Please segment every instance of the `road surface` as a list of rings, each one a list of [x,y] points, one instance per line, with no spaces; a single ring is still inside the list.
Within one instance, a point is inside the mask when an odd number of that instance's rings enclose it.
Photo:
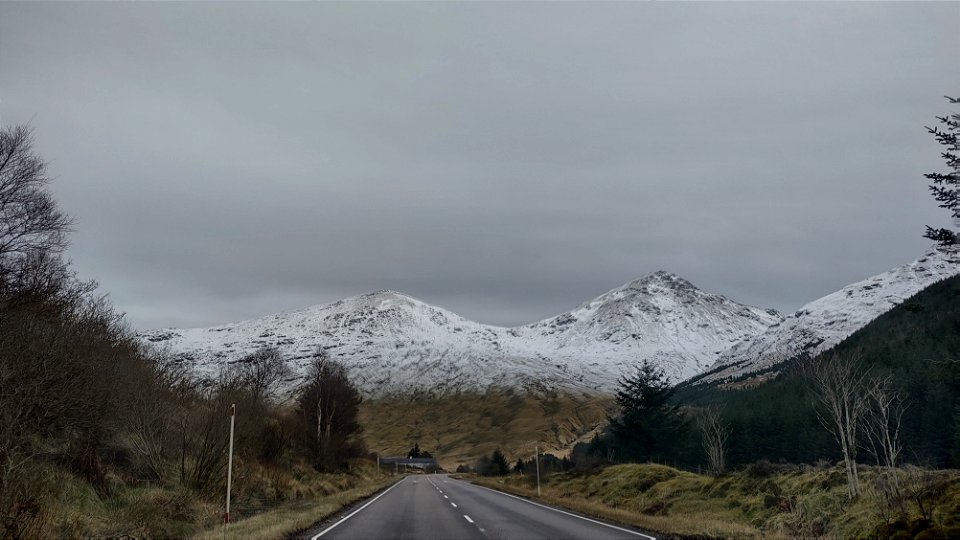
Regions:
[[[406,477],[378,495],[340,514],[330,521],[303,534],[303,538],[314,540],[359,540],[382,539],[441,540],[454,539],[553,540],[566,539],[599,540],[616,539],[651,540],[655,537],[621,526],[609,524],[538,503],[441,475],[417,475]]]

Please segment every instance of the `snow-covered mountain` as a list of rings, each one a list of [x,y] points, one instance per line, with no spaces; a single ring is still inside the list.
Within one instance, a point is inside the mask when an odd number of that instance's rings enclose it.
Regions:
[[[838,291],[807,304],[761,334],[749,337],[721,355],[716,364],[694,382],[698,384],[731,380],[752,374],[774,374],[778,365],[803,353],[813,356],[831,348],[890,309],[932,284],[960,273],[960,252],[955,248],[940,248],[934,247],[917,260],[889,271],[849,285]]]
[[[601,365],[604,358],[611,365],[632,365],[644,358],[659,364],[676,381],[690,377],[708,367],[724,351],[749,336],[756,335],[783,319],[778,312],[739,304],[719,295],[706,293],[676,275],[660,271],[610,291],[565,314],[514,330],[529,344],[546,346],[560,356],[585,358],[594,365]]]
[[[414,390],[444,393],[498,386],[538,388],[571,388],[610,391],[619,377],[645,358],[659,363],[674,380],[686,379],[713,363],[723,351],[783,320],[777,312],[742,305],[720,296],[703,292],[678,276],[660,271],[611,291],[567,313],[534,324],[512,328],[487,326],[394,291],[383,291],[344,299],[336,303],[209,328],[155,330],[142,333],[140,337],[189,361],[200,376],[213,376],[225,365],[262,346],[275,346],[287,357],[295,373],[301,373],[320,346],[347,365],[352,377],[367,394],[375,396]]]

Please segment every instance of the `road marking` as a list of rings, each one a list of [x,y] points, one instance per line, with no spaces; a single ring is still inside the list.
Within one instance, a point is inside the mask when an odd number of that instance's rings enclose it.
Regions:
[[[311,538],[311,540],[316,540],[328,532],[344,522],[358,513],[377,500],[402,482],[406,478],[404,477],[371,500],[353,512]]]
[[[467,515],[462,516],[470,523],[472,524],[475,522]]]
[[[610,528],[652,540],[657,540],[655,537],[627,529],[605,523],[572,513],[531,501],[527,499],[503,492],[474,484],[471,485],[502,495],[509,497],[549,510],[573,517]]]
[[[446,495],[444,495],[444,498],[446,499],[450,498]]]
[[[458,508],[457,507],[456,503],[452,502],[450,503],[454,508]]]

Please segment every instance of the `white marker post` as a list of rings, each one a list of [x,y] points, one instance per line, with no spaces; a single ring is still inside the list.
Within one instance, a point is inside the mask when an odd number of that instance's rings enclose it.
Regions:
[[[226,512],[224,518],[225,529],[230,521],[230,501],[231,493],[232,471],[232,459],[234,436],[235,415],[236,409],[236,405],[232,403],[230,413],[230,433],[229,440],[228,463],[227,485],[226,498]]]
[[[540,479],[539,460],[539,449],[536,445],[535,456],[536,469],[537,483],[537,489],[538,497],[542,496],[541,495]]]

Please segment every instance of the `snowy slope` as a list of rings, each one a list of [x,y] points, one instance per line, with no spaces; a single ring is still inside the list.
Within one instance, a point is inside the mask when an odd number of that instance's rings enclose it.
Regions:
[[[720,382],[759,372],[774,370],[778,364],[804,353],[812,356],[829,349],[876,318],[933,283],[960,273],[960,253],[955,249],[939,249],[934,247],[916,261],[853,284],[808,304],[786,318],[782,323],[770,327],[766,332],[739,343],[723,354],[704,376],[697,379],[696,383]]]
[[[384,291],[348,298],[335,303],[209,328],[151,330],[140,337],[158,346],[166,347],[192,364],[200,376],[214,376],[225,365],[262,346],[277,346],[296,373],[301,373],[319,346],[343,361],[366,394],[376,396],[415,390],[443,393],[497,386],[610,390],[631,366],[647,358],[660,364],[675,381],[690,377],[712,363],[724,350],[782,320],[778,313],[742,305],[718,295],[705,293],[679,277],[659,271],[611,291],[567,313],[527,326],[504,328],[480,324],[394,291]]]
[[[679,381],[692,376],[712,364],[721,353],[748,336],[755,335],[783,319],[777,312],[738,304],[722,296],[703,292],[678,276],[661,271],[613,290],[567,313],[516,330],[526,343],[542,345],[556,357],[594,357],[587,363],[629,364],[640,359],[649,359],[659,364],[675,380]]]

